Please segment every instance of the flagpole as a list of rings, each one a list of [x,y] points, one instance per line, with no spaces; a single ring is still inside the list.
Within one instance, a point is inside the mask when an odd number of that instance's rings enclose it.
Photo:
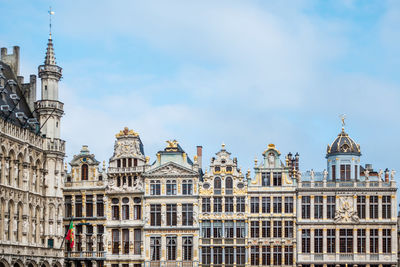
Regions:
[[[73,221],[73,217],[71,217],[70,224],[69,222],[68,228],[65,234],[61,244],[60,249],[62,249],[63,245],[69,230],[69,227],[72,221]]]

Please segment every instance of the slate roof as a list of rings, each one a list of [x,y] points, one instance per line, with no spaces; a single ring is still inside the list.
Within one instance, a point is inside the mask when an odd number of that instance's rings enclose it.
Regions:
[[[33,121],[38,122],[36,116],[32,113],[17,81],[17,78],[13,72],[10,66],[0,60],[0,118],[20,127],[27,128],[36,133],[39,134],[39,125]]]
[[[333,155],[346,154],[359,156],[361,155],[360,146],[360,145],[355,142],[352,138],[350,138],[348,134],[342,128],[342,130],[330,146],[328,144],[327,151],[327,157]]]

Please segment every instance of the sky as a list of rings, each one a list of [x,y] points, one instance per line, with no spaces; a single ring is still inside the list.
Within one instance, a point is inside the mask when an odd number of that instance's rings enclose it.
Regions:
[[[37,66],[43,63],[49,30],[49,5],[54,11],[52,33],[57,62],[63,69],[63,78],[60,84],[60,101],[65,102],[65,115],[62,121],[62,138],[67,141],[67,163],[86,144],[99,161],[108,160],[112,155],[116,133],[126,126],[139,133],[147,156],[153,161],[156,153],[164,148],[167,140],[176,139],[191,158],[195,155],[197,145],[203,145],[203,168],[209,165],[211,159],[224,143],[243,171],[253,170],[255,156],[260,160],[269,143],[274,143],[282,153],[281,160],[289,152],[300,154],[300,169],[306,171],[311,169],[322,171],[326,166],[326,148],[341,131],[340,114],[346,114],[346,131],[361,147],[361,164],[371,163],[375,169],[400,169],[398,157],[400,129],[400,1],[393,0],[269,1],[204,0],[200,1],[112,1],[0,0],[0,46],[10,48],[15,45],[21,46],[21,73],[26,77],[32,73],[37,74]]]

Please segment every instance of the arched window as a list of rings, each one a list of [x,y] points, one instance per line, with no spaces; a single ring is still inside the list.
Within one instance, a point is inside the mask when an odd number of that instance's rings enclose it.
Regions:
[[[126,185],[127,182],[126,177],[127,176],[123,176],[123,185]]]
[[[129,198],[126,197],[122,199],[122,219],[125,220],[129,220]]]
[[[117,198],[113,198],[112,201],[112,219],[115,220],[119,220],[119,199]]]
[[[117,177],[117,187],[120,187],[121,185],[121,181],[120,177]]]
[[[131,187],[132,185],[132,178],[130,175],[128,178],[128,186]]]
[[[214,194],[221,194],[221,179],[220,177],[216,177],[214,180]]]
[[[87,164],[83,164],[81,167],[81,180],[88,180],[88,166]]]
[[[141,218],[141,199],[139,197],[135,197],[134,200],[134,219],[136,220],[140,220]]]
[[[167,260],[176,260],[176,256],[177,248],[176,250],[177,246],[176,237],[167,237]]]
[[[23,211],[23,207],[22,203],[18,203],[17,214],[16,218],[17,220],[17,229],[16,238],[18,242],[21,242],[22,240],[22,221]]]
[[[233,192],[233,181],[231,177],[227,177],[225,183],[225,193],[228,194],[232,194]]]

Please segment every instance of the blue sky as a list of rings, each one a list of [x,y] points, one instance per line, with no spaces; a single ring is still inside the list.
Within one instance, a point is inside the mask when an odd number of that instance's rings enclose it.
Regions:
[[[64,71],[64,77],[60,85],[61,100],[66,104],[61,134],[67,141],[67,162],[86,144],[99,161],[108,160],[112,154],[115,134],[126,125],[140,133],[147,154],[153,160],[157,151],[165,148],[165,140],[176,138],[191,157],[195,154],[195,145],[203,145],[204,152],[203,166],[208,166],[210,157],[220,149],[221,142],[236,157],[243,170],[252,169],[255,156],[259,158],[269,143],[274,143],[283,154],[300,152],[301,170],[322,170],[326,167],[325,154],[327,144],[332,142],[341,129],[339,114],[347,114],[346,130],[361,146],[363,164],[372,163],[375,168],[400,169],[397,154],[399,150],[400,78],[400,1],[373,1],[350,0],[320,1],[148,1],[36,1],[0,0],[0,45],[4,47],[21,46],[22,75],[37,73],[37,66],[43,62],[48,34],[48,9],[50,4],[55,12],[53,20],[53,36],[57,61]]]

